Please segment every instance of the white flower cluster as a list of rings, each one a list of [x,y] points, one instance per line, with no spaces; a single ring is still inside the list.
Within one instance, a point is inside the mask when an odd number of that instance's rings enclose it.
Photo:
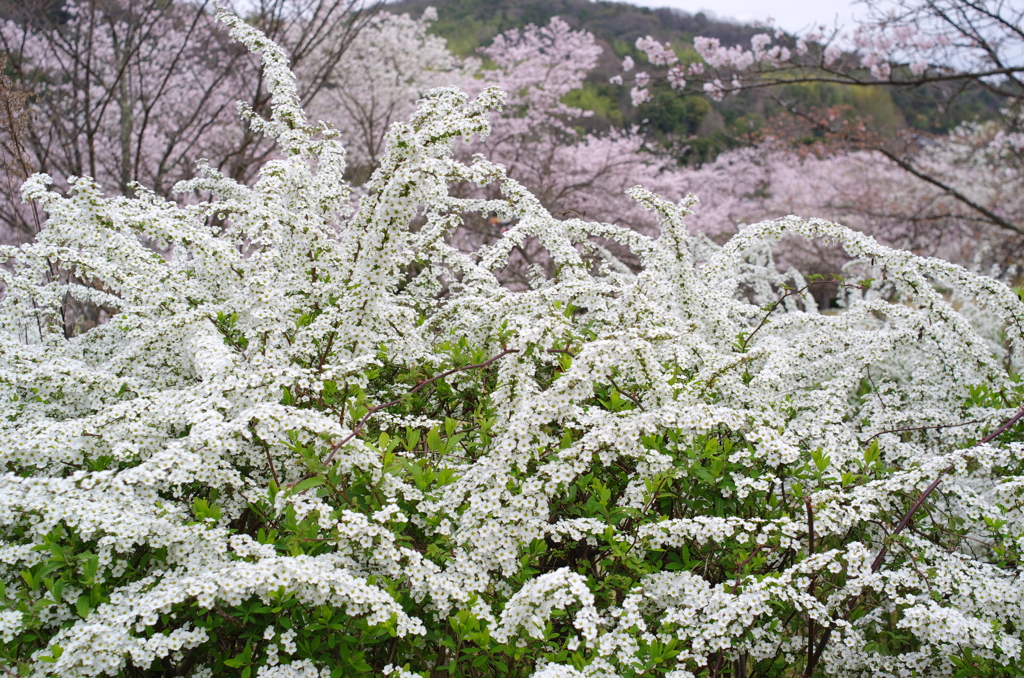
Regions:
[[[207,192],[212,199],[182,208],[137,188],[138,198],[105,198],[91,180],[79,179],[65,198],[36,176],[24,188],[50,215],[36,242],[5,250],[0,311],[0,456],[0,579],[6,586],[0,625],[5,645],[35,628],[45,644],[20,660],[35,677],[113,675],[129,666],[210,675],[211,666],[253,666],[261,678],[324,678],[333,669],[309,636],[365,639],[362,670],[407,677],[467,659],[444,653],[467,645],[531,657],[525,673],[554,677],[636,675],[654,656],[657,670],[678,678],[728,662],[809,662],[833,676],[946,675],[964,647],[1001,667],[1019,659],[1024,608],[1016,555],[1024,545],[1020,444],[1000,438],[974,445],[1018,411],[1024,305],[1006,285],[945,262],[891,249],[834,223],[791,217],[748,227],[722,247],[687,232],[684,221],[693,200],[674,205],[638,187],[630,196],[662,220],[657,239],[612,225],[554,217],[530,193],[481,156],[466,165],[452,158],[453,141],[488,132],[487,116],[504,98],[491,88],[472,101],[454,89],[432,90],[409,122],[392,125],[380,164],[355,209],[343,178],[346,154],[328,130],[306,122],[282,51],[241,20],[223,14],[235,37],[262,54],[274,114],[253,123],[283,148],[249,188],[207,167],[180,190]],[[800,274],[776,272],[769,248],[785,235],[838,242],[854,260],[841,281],[844,309],[820,314]],[[492,213],[510,225],[497,241],[467,254],[448,243],[465,212]],[[512,291],[499,281],[511,252],[530,239],[550,256],[529,290]],[[69,339],[65,326],[68,300],[112,309],[112,321]],[[501,200],[452,198],[457,182],[500,185]],[[248,634],[232,653],[208,659],[231,629]],[[900,529],[896,524],[936,478],[943,484]],[[629,249],[640,268],[625,267],[602,242]],[[452,629],[465,629],[451,645],[426,646]],[[275,624],[289,609],[305,624]],[[552,659],[562,647],[576,663]]]

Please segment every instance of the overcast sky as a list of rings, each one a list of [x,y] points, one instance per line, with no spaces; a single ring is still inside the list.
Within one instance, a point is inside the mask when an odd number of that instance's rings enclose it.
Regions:
[[[857,7],[849,0],[626,0],[633,4],[655,8],[660,7],[674,7],[693,13],[702,11],[722,19],[731,18],[745,23],[757,20],[765,21],[769,16],[775,20],[775,24],[788,32],[794,32],[822,23],[832,26],[838,17],[840,25],[851,25],[854,10],[863,11],[863,7]]]

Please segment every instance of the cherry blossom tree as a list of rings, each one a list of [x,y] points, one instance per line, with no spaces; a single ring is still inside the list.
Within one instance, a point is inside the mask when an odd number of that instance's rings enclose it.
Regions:
[[[753,87],[766,87],[783,82],[812,81],[861,86],[882,84],[916,86],[932,83],[972,81],[998,95],[1014,101],[1022,96],[1024,66],[1019,60],[1024,10],[1007,0],[863,0],[870,14],[848,33],[822,26],[794,38],[775,28],[753,36],[748,47],[741,45],[726,46],[714,38],[696,36],[693,45],[703,62],[682,65],[669,45],[663,45],[649,36],[637,40],[636,46],[647,55],[651,67],[665,68],[666,81],[677,90],[686,87],[687,75],[701,91],[717,94]]]
[[[329,122],[342,133],[348,152],[350,173],[365,180],[376,167],[384,148],[387,131],[393,123],[406,119],[415,109],[416,103],[425,92],[435,87],[465,82],[476,68],[473,62],[464,63],[449,52],[444,40],[428,33],[430,23],[436,19],[436,12],[429,8],[420,18],[383,12],[376,15],[361,28],[309,105],[311,115]],[[323,52],[315,52],[297,72],[300,84],[312,79],[324,69],[321,61],[332,58],[336,51],[332,44]]]
[[[237,178],[251,178],[254,167],[274,153],[273,146],[238,120],[236,103],[242,99],[251,110],[262,111],[268,100],[258,63],[213,21],[211,2],[71,0],[55,15],[51,1],[29,0],[10,7],[0,28],[0,47],[8,56],[14,86],[29,95],[20,125],[5,125],[0,143],[8,165],[23,165],[52,174],[59,182],[86,175],[126,195],[131,193],[134,182],[141,182],[168,198],[174,183],[190,176],[198,160],[205,159]],[[334,74],[340,57],[373,13],[373,5],[352,0],[263,0],[245,5],[249,19],[287,47],[292,63],[305,68],[300,95],[305,103],[315,97]],[[0,202],[0,218],[13,232],[32,233],[37,226],[12,196]]]
[[[798,151],[778,140],[767,140],[755,146],[724,152],[712,163],[680,170],[680,185],[702,197],[689,224],[721,242],[754,221],[794,214],[814,214],[832,218],[889,244],[928,256],[938,256],[987,270],[993,265],[1005,270],[1018,264],[1023,244],[1019,235],[996,226],[946,191],[901,169],[879,152],[830,149],[826,146]],[[1006,153],[998,127],[988,124],[973,124],[960,128],[948,138],[919,150],[914,162],[975,203],[1014,221],[1024,219],[1024,176],[999,156]],[[788,243],[784,261],[805,271],[838,272],[846,261],[839,249],[793,240]]]
[[[0,38],[18,85],[31,94],[26,123],[22,130],[8,129],[3,138],[8,156],[19,147],[33,169],[48,172],[59,178],[88,175],[121,192],[128,192],[133,181],[141,180],[167,195],[173,182],[187,175],[201,157],[223,157],[233,144],[232,133],[238,128],[234,97],[244,90],[249,59],[244,52],[227,45],[224,31],[211,30],[205,7],[152,2],[104,5],[93,1],[65,5],[66,19],[57,25],[39,6],[26,5],[16,18],[6,20],[0,30]],[[19,209],[5,199],[4,218],[11,225],[18,223]]]
[[[554,678],[650,676],[994,676],[1020,673],[1024,623],[1022,461],[1024,304],[1005,284],[949,263],[890,248],[831,221],[791,217],[756,223],[719,245],[686,229],[694,199],[672,202],[637,186],[629,196],[659,218],[656,238],[621,226],[553,214],[501,166],[479,155],[466,163],[455,156],[457,140],[486,134],[506,95],[491,87],[472,98],[452,87],[430,91],[408,121],[392,125],[377,168],[354,206],[342,147],[333,131],[307,121],[286,52],[249,23],[224,12],[233,35],[262,57],[270,114],[249,121],[282,149],[248,186],[207,163],[179,187],[211,199],[182,205],[139,186],[133,196],[105,196],[93,179],[76,178],[65,195],[37,174],[23,188],[47,216],[33,242],[1,248],[0,369],[5,414],[0,420],[0,661],[14,675],[310,678],[449,674]],[[839,243],[853,260],[840,281],[778,272],[771,250],[784,235]],[[517,291],[500,280],[511,253],[529,238],[541,243],[554,265]],[[468,252],[452,245],[469,214],[492,214],[511,225],[497,240]],[[110,321],[72,337],[62,325],[65,296],[113,309]],[[840,313],[818,314],[810,289],[837,283],[844,291]],[[497,186],[496,198],[453,194],[464,183]],[[639,262],[630,270],[601,241],[616,241]],[[71,280],[50,275],[54,267],[77,272]]]
[[[754,36],[749,45],[724,45],[714,38],[696,37],[693,44],[702,61],[681,65],[672,49],[648,37],[636,41],[652,67],[669,87],[682,91],[701,91],[715,98],[750,88],[772,88],[784,84],[815,82],[850,86],[945,87],[953,98],[967,91],[986,91],[1006,102],[1000,118],[983,130],[965,127],[939,143],[947,151],[919,153],[921,133],[903,134],[894,139],[863,133],[863,128],[850,127],[842,141],[847,147],[872,151],[886,157],[891,164],[942,193],[946,204],[960,203],[954,210],[1015,234],[1024,234],[1020,213],[1012,214],[977,194],[990,194],[1005,172],[1018,177],[1024,164],[1022,128],[1024,97],[1024,65],[1020,57],[1024,48],[1024,8],[1005,0],[897,0],[893,2],[866,1],[869,17],[848,34],[820,27],[796,38],[771,30]],[[982,188],[965,186],[964,165],[979,169],[982,158],[991,161],[981,172],[994,179]],[[805,110],[798,113],[821,133],[836,135],[832,117]],[[636,74],[633,96],[636,105],[648,100],[651,75],[645,70]],[[779,103],[797,113],[799,105],[780,94]],[[943,154],[948,162],[937,162]],[[968,150],[968,141],[977,143]]]
[[[565,95],[581,87],[602,52],[591,33],[572,29],[566,22],[556,17],[546,26],[511,30],[495,37],[491,45],[478,50],[495,67],[479,72],[479,79],[464,82],[469,91],[477,91],[484,86],[496,86],[509,93],[503,112],[493,120],[491,133],[485,140],[466,146],[466,154],[482,152],[506,168],[510,176],[525,185],[552,213],[606,220],[651,234],[657,227],[657,220],[627,197],[627,190],[640,182],[676,199],[682,196],[672,179],[673,162],[650,152],[645,139],[635,130],[611,130],[605,133],[585,132],[576,125],[591,113],[564,103]],[[530,278],[525,265],[543,263],[542,246],[529,241],[516,250],[515,260],[524,265],[508,269],[523,284]],[[476,234],[490,241],[500,236],[494,218],[474,223]],[[470,247],[480,244],[474,239]]]
[[[624,192],[639,181],[649,186],[668,165],[662,160],[646,152],[645,140],[635,132],[581,133],[573,124],[591,113],[562,103],[568,93],[581,87],[587,75],[595,66],[601,50],[590,33],[574,30],[565,22],[556,17],[545,27],[528,26],[524,31],[513,30],[497,36],[490,45],[479,51],[497,67],[482,72],[482,83],[498,87],[509,94],[502,117],[496,119],[484,147],[488,156],[505,165],[511,175],[529,187],[552,212],[570,210],[596,218],[641,227],[653,225],[651,218],[630,207]]]

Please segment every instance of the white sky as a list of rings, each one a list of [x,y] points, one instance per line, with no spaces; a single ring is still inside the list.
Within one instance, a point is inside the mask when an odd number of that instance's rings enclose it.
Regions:
[[[693,13],[701,11],[722,19],[734,19],[745,23],[757,20],[763,21],[770,17],[775,20],[775,24],[788,32],[795,32],[823,23],[830,27],[835,24],[837,17],[840,25],[850,26],[855,11],[863,14],[864,6],[856,6],[849,0],[626,0],[632,4],[654,8],[663,7],[673,7]]]

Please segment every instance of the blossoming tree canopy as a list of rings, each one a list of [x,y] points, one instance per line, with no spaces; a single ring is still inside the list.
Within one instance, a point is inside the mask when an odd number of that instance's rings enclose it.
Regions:
[[[717,100],[746,89],[776,88],[775,102],[793,113],[817,135],[883,156],[886,163],[906,173],[914,193],[941,191],[939,199],[961,224],[982,223],[1007,232],[994,239],[1016,238],[1024,233],[1024,223],[1012,197],[1006,210],[1004,194],[1017,195],[1017,190],[1002,191],[1002,186],[1018,186],[1024,164],[1024,63],[1020,59],[1024,45],[1024,6],[1000,0],[865,0],[866,15],[851,32],[820,26],[800,36],[790,36],[778,29],[752,35],[748,45],[724,45],[717,37],[694,37],[692,63],[680,64],[671,44],[663,44],[649,36],[636,40],[635,47],[645,55],[656,77],[641,69],[632,79],[631,100],[635,107],[653,100],[650,84],[661,83],[678,92],[700,92]],[[919,87],[946,92],[939,104],[940,110],[966,92],[993,97],[999,108],[986,123],[965,123],[944,139],[925,139],[918,129],[891,137],[839,122],[839,117],[795,102],[777,89],[795,83],[818,83],[827,87],[848,86],[862,89],[883,86],[908,91]],[[622,63],[624,74],[634,68],[632,57]],[[920,213],[907,209],[903,215],[912,222]],[[938,152],[931,147],[937,144],[945,147]],[[622,74],[613,79],[622,85]]]
[[[491,45],[478,50],[494,67],[479,72],[480,79],[468,78],[462,84],[473,93],[493,85],[507,93],[503,112],[491,116],[488,136],[456,146],[456,157],[468,159],[477,152],[505,167],[506,173],[530,191],[546,209],[557,215],[574,215],[624,225],[643,233],[655,232],[658,220],[626,195],[626,190],[639,183],[660,193],[679,198],[679,176],[672,161],[648,152],[647,140],[635,130],[611,130],[605,133],[586,132],[574,126],[592,113],[564,103],[565,97],[583,86],[588,73],[595,67],[601,51],[591,33],[573,29],[557,16],[545,27],[529,26],[523,30],[512,29],[496,36]],[[551,264],[543,243],[529,238],[514,248],[501,276],[503,282],[529,285],[531,267]],[[466,251],[476,250],[482,242],[492,243],[499,234],[489,221],[467,219],[451,243]],[[495,183],[483,189],[459,190],[456,194],[500,198],[500,185]]]
[[[206,167],[178,188],[214,197],[182,207],[139,188],[134,198],[107,198],[85,177],[64,198],[38,174],[23,189],[49,216],[34,243],[3,249],[2,418],[0,658],[9,673],[39,676],[218,676],[485,675],[492,676],[1003,675],[1019,670],[1024,593],[1018,575],[1024,525],[1021,511],[1020,370],[1024,305],[1005,285],[936,259],[920,259],[830,222],[789,217],[750,226],[720,247],[688,233],[683,221],[693,200],[673,204],[638,186],[629,195],[660,218],[659,236],[547,213],[538,199],[481,155],[462,163],[451,155],[454,140],[488,134],[488,113],[502,106],[503,93],[488,88],[472,100],[453,88],[431,91],[408,122],[392,125],[379,165],[355,208],[344,180],[345,152],[330,130],[306,121],[283,51],[244,21],[222,14],[235,37],[260,54],[273,102],[269,119],[251,119],[282,151],[248,187]],[[769,249],[785,233],[840,243],[854,260],[841,279],[825,281],[776,272]],[[519,292],[498,282],[511,251],[529,238],[542,244],[555,265]],[[448,244],[467,213],[495,213],[510,226],[496,242],[467,253]],[[111,321],[67,339],[61,308],[69,297],[113,309]],[[839,314],[818,314],[809,290],[821,281],[842,286],[846,306]],[[454,198],[451,184],[499,185],[498,199]],[[638,258],[636,269],[623,266],[601,242],[615,242]]]
[[[134,2],[61,2],[60,22],[52,16],[54,7],[31,1],[10,4],[0,21],[0,49],[8,56],[7,69],[28,95],[21,125],[5,124],[0,134],[0,152],[18,157],[23,168],[18,185],[33,171],[46,171],[59,183],[69,176],[86,174],[126,194],[136,180],[165,196],[177,180],[191,176],[196,159],[205,158],[213,162],[239,157],[242,132],[236,112],[236,100],[248,97],[248,86],[259,81],[259,70],[244,51],[236,48],[200,3]],[[6,229],[34,234],[39,224],[18,205],[16,186],[0,204],[0,221]],[[2,233],[8,243],[15,240]]]
[[[310,113],[328,121],[341,133],[348,152],[349,173],[365,179],[371,173],[384,146],[387,130],[391,124],[410,116],[421,92],[468,77],[463,71],[466,67],[448,51],[444,40],[427,32],[437,12],[430,8],[418,19],[381,11],[367,21],[338,60],[333,43],[326,43],[296,72],[300,82],[311,80],[325,69],[324,62],[338,61],[328,84],[320,90],[307,107]]]
[[[19,243],[31,238],[40,227],[37,211],[20,204],[18,186],[34,172],[46,172],[61,189],[69,176],[89,176],[108,189],[130,196],[137,181],[163,197],[170,197],[177,181],[194,177],[195,162],[202,159],[237,180],[252,181],[260,165],[272,156],[273,146],[239,122],[236,108],[239,101],[264,114],[268,97],[260,76],[258,60],[229,38],[225,29],[215,21],[213,0],[178,1],[160,0],[22,0],[5,4],[0,17],[0,52],[4,52],[5,68],[0,90],[5,102],[4,123],[0,128],[0,181],[6,182],[0,203],[0,243]],[[347,73],[373,40],[359,39],[364,32],[384,36],[390,21],[376,18],[381,3],[365,3],[360,0],[319,0],[315,3],[292,0],[242,1],[237,5],[249,21],[279,41],[299,75],[297,91],[303,102],[315,101],[332,89],[343,69]],[[365,100],[370,94],[386,99],[395,86],[368,92],[358,78],[348,78],[345,84]],[[394,69],[376,69],[379,77]]]

